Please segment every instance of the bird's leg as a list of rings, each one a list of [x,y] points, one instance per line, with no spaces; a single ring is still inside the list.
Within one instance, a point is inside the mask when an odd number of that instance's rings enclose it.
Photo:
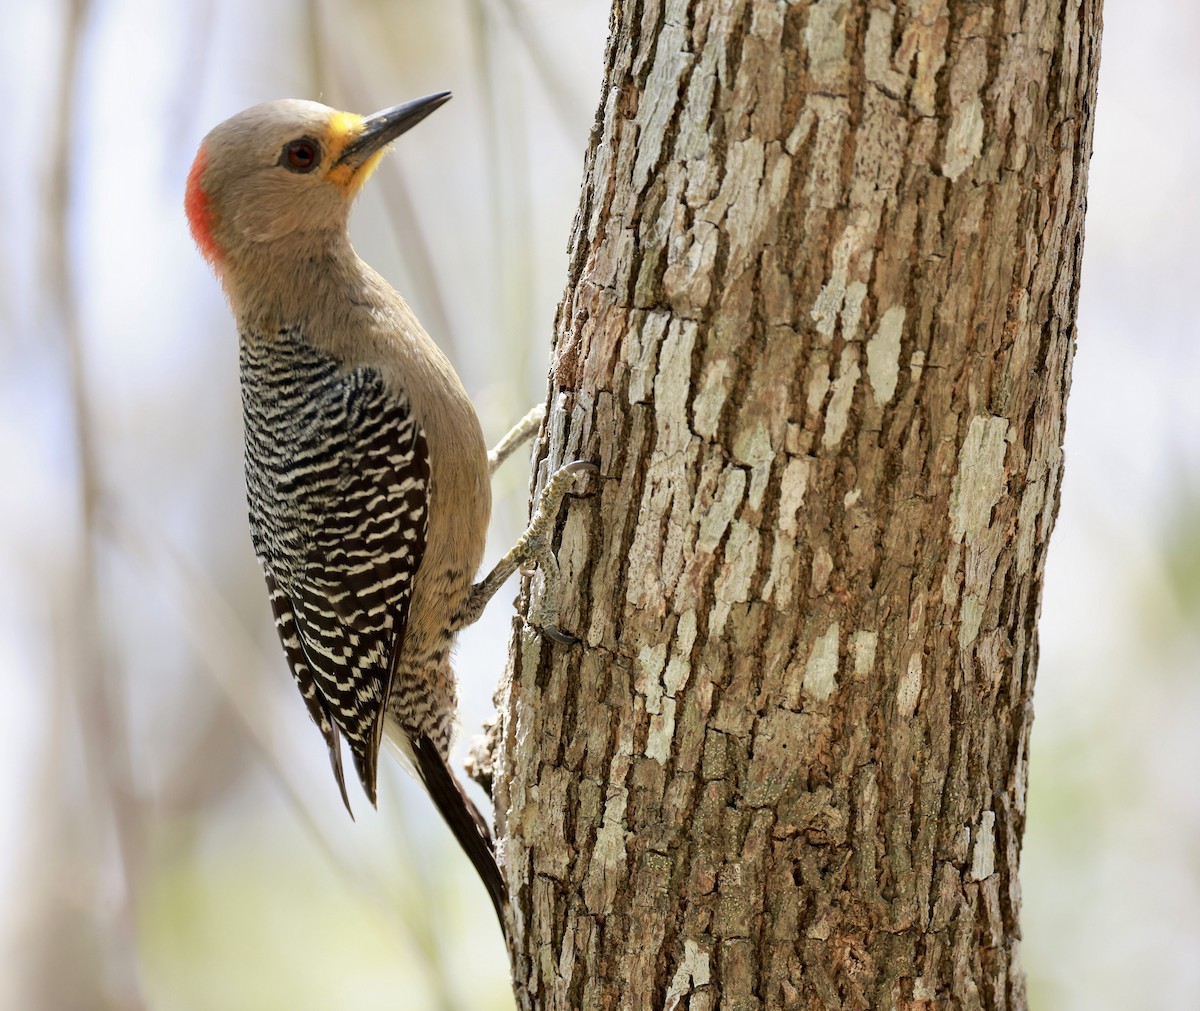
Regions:
[[[488,454],[489,471],[492,475],[508,456],[532,437],[540,425],[545,413],[545,405],[536,405],[514,426]]]
[[[518,567],[532,560],[543,570],[544,591],[530,620],[534,625],[545,630],[546,634],[557,641],[570,644],[578,640],[554,626],[553,617],[557,610],[560,577],[559,568],[551,547],[551,533],[563,499],[575,474],[599,472],[597,466],[587,461],[575,461],[559,468],[551,477],[541,494],[529,526],[511,550],[503,557],[483,580],[475,584],[470,595],[453,622],[454,632],[477,621],[488,602]]]

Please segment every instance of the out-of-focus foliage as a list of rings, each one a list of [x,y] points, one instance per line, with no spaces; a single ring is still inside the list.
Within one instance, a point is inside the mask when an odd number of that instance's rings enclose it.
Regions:
[[[397,145],[362,196],[351,226],[360,252],[399,287],[460,369],[493,439],[544,395],[547,350],[600,76],[607,12],[602,4],[503,0],[245,4],[67,1],[7,6],[0,41],[0,83],[10,109],[7,133],[22,153],[0,185],[1,449],[4,467],[0,647],[8,721],[3,784],[0,1006],[34,1009],[511,1008],[506,955],[486,895],[425,797],[394,763],[385,763],[378,815],[354,792],[358,822],[345,817],[317,735],[282,663],[246,533],[234,327],[216,282],[191,245],[182,211],[183,182],[203,133],[228,115],[270,97],[308,97],[363,113],[447,87],[456,99]],[[490,710],[511,612],[504,593],[458,648],[463,749]],[[492,555],[514,539],[524,520],[528,475],[518,460],[499,473]]]
[[[447,87],[456,99],[401,142],[367,189],[351,224],[359,250],[403,291],[461,370],[493,438],[543,393],[549,334],[599,81],[608,5],[602,0],[419,0],[241,4],[62,1],[6,5],[0,41],[0,89],[8,115],[0,210],[0,677],[7,717],[0,786],[0,1006],[44,1009],[511,1008],[504,950],[484,893],[417,787],[388,762],[378,814],[356,794],[357,823],[344,816],[323,751],[282,664],[245,528],[234,332],[217,285],[190,244],[181,212],[183,181],[200,137],[219,120],[261,99],[296,95],[363,112]],[[1108,11],[1064,497],[1047,578],[1024,871],[1024,955],[1035,1008],[1177,1008],[1200,1002],[1200,734],[1200,342],[1193,305],[1200,213],[1192,180],[1200,139],[1190,125],[1200,90],[1191,49],[1200,17],[1185,0],[1157,1]],[[503,594],[458,650],[464,745],[490,708],[510,615]],[[527,476],[518,461],[500,472],[493,551],[515,536],[523,519]]]
[[[1193,303],[1200,262],[1195,241],[1200,214],[1193,178],[1200,154],[1200,133],[1190,127],[1200,95],[1200,74],[1191,51],[1200,33],[1200,10],[1190,3],[1155,0],[1144,5],[1106,4],[1094,154],[1091,165],[1078,345],[1068,417],[1062,506],[1050,553],[1040,629],[1042,652],[1035,703],[1026,839],[1022,868],[1024,957],[1033,1007],[1047,1011],[1106,1008],[1171,1009],[1200,1006],[1200,687],[1200,324]]]

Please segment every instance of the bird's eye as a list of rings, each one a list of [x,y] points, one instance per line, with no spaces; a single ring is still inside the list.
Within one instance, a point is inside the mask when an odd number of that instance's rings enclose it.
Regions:
[[[320,163],[320,148],[316,141],[309,138],[302,138],[288,143],[285,147],[279,163],[291,170],[300,173],[308,173]]]

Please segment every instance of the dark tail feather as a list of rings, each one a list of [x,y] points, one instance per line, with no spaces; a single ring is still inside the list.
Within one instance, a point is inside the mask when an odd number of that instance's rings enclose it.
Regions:
[[[438,749],[428,737],[422,736],[411,743],[418,771],[429,793],[442,816],[484,883],[492,900],[501,929],[506,932],[503,911],[507,901],[507,892],[495,857],[494,846],[489,828],[476,807],[467,795]]]

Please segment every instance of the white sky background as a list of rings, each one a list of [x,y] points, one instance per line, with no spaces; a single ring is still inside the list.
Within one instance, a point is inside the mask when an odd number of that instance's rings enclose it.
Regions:
[[[1200,13],[1189,0],[1109,4],[1103,46],[1077,356],[1068,415],[1066,482],[1045,585],[1024,874],[1024,959],[1036,1008],[1180,1008],[1200,1003],[1200,631],[1187,625],[1165,575],[1164,533],[1190,495],[1191,524],[1200,524],[1200,333],[1194,294],[1200,282],[1200,202],[1193,179],[1200,160]],[[183,179],[199,138],[213,124],[252,102],[288,95],[314,97],[305,6],[288,3],[181,5],[111,0],[90,11],[76,98],[70,248],[104,479],[120,519],[153,547],[169,544],[221,591],[236,585],[230,605],[262,661],[249,680],[268,704],[266,734],[292,766],[341,854],[386,853],[396,815],[362,813],[354,826],[342,815],[319,747],[274,654],[258,575],[244,530],[234,332],[217,287],[189,240],[181,211]],[[398,234],[374,183],[352,222],[359,250],[407,293],[423,320],[445,313],[456,361],[493,437],[541,395],[549,334],[598,86],[608,7],[597,0],[524,2],[557,76],[552,100],[498,0],[481,3],[493,16],[487,80],[472,57],[471,3],[342,4],[320,31],[338,58],[325,53],[326,101],[364,111],[448,87],[456,96],[379,170],[383,187],[405,183],[442,299],[421,288],[414,234]],[[59,3],[0,5],[0,92],[9,111],[0,203],[0,682],[8,717],[0,759],[0,1006],[16,1006],[9,990],[25,952],[21,931],[47,884],[28,845],[52,780],[45,768],[55,704],[51,592],[76,551],[73,453],[58,320],[45,288],[45,187],[62,53]],[[183,641],[179,602],[119,552],[103,565],[104,606],[131,706],[134,782],[169,811],[172,771],[160,762],[216,703],[210,674]],[[201,848],[219,852],[247,821],[285,842],[301,834],[272,774],[257,773],[210,813]],[[478,726],[502,661],[510,595],[503,593],[459,650],[465,736]],[[508,468],[491,552],[511,537],[524,507],[525,468]],[[112,887],[111,838],[97,830],[99,894]],[[216,665],[247,654],[233,632],[214,650]],[[376,16],[403,30],[401,51],[385,50]],[[418,853],[437,854],[445,838],[417,830]],[[424,811],[400,774],[401,811]],[[79,744],[63,739],[72,784]]]

